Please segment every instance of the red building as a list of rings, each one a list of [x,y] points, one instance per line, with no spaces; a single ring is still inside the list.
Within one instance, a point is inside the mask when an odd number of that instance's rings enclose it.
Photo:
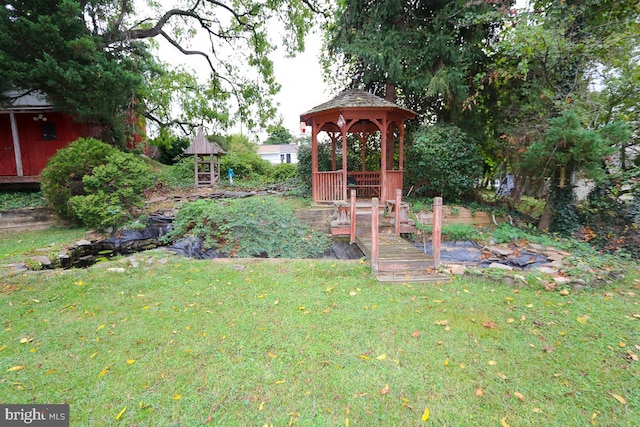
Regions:
[[[39,175],[50,157],[59,149],[64,147],[69,143],[81,137],[97,137],[100,133],[97,127],[76,122],[72,117],[55,111],[42,94],[38,93],[31,93],[26,95],[15,97],[9,106],[0,106],[0,183],[8,183],[39,182]],[[6,94],[8,97],[19,95],[18,91]]]

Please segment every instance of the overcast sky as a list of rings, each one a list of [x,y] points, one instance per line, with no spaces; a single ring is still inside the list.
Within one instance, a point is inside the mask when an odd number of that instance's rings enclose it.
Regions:
[[[334,97],[336,93],[329,93],[323,81],[321,68],[319,61],[322,45],[321,36],[317,34],[309,34],[306,40],[305,51],[294,58],[285,58],[281,52],[276,52],[273,57],[276,77],[281,86],[281,91],[275,98],[280,104],[279,110],[283,120],[283,124],[294,137],[301,136],[299,116],[314,107],[325,102]]]

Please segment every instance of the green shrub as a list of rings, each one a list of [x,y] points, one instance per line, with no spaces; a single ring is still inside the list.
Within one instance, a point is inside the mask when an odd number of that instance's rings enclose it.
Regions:
[[[271,170],[269,174],[270,179],[277,183],[282,183],[294,179],[298,177],[298,173],[297,166],[293,164],[282,163],[274,166]]]
[[[144,190],[152,185],[154,180],[147,165],[133,154],[116,151],[108,156],[105,164],[97,166],[93,169],[92,174],[83,176],[84,187],[87,194],[74,196],[69,199],[69,203],[73,212],[85,226],[100,230],[115,229],[133,218],[133,209],[141,207],[144,199],[142,195]]]
[[[46,201],[44,200],[41,192],[23,192],[19,191],[13,192],[9,191],[5,192],[0,192],[0,211],[32,207],[41,207],[46,206]]]
[[[271,168],[271,163],[263,159],[255,153],[241,153],[231,152],[221,158],[221,178],[226,178],[228,169],[231,168],[234,170],[234,180],[240,180],[244,179],[251,180],[255,180],[260,178],[266,176]]]
[[[203,199],[183,205],[176,216],[173,229],[167,238],[174,241],[186,235],[203,238],[206,247],[215,249],[228,256],[237,257],[267,257],[302,258],[315,257],[324,253],[331,245],[330,240],[322,233],[302,224],[293,214],[293,210],[284,205],[276,203],[273,198],[253,197],[244,199],[237,199],[229,201],[207,200]]]
[[[108,156],[119,150],[103,142],[92,138],[80,138],[63,149],[57,151],[49,160],[41,175],[41,189],[45,198],[56,214],[62,218],[74,221],[80,220],[71,210],[68,201],[72,196],[86,194],[82,181],[83,177],[92,173],[93,169],[97,166],[105,163]]]
[[[189,187],[193,187],[195,183],[194,168],[194,159],[192,155],[188,157],[184,157],[174,164],[164,169],[159,179],[170,187],[178,188]]]
[[[142,160],[132,154],[122,152],[100,141],[92,139],[80,139],[57,152],[50,160],[42,174],[42,189],[45,197],[61,217],[103,231],[110,228],[114,229],[131,219],[134,209],[142,204],[143,198],[143,190],[150,187],[154,180],[151,170]]]
[[[412,145],[407,151],[406,157],[406,183],[415,186],[417,195],[440,196],[447,200],[457,200],[471,195],[483,172],[483,161],[476,144],[463,132],[456,126],[440,124],[433,126],[424,126],[418,130]]]

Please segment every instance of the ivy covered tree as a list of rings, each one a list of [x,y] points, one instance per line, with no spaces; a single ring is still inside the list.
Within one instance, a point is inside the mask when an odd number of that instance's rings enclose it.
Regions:
[[[223,127],[238,116],[246,127],[273,116],[272,95],[279,89],[269,55],[276,48],[267,31],[272,23],[280,20],[284,35],[282,43],[291,53],[300,50],[315,14],[323,11],[311,0],[289,0],[259,1],[179,0],[166,10],[162,2],[125,0],[7,0],[0,10],[0,92],[15,89],[44,92],[58,110],[69,113],[80,119],[102,124],[113,141],[123,138],[122,119],[133,113],[164,126],[192,125],[208,121]],[[202,58],[201,72],[208,69],[208,78],[204,79],[183,67],[172,68],[157,59],[158,39],[168,44],[177,54]],[[195,44],[196,39],[206,41],[204,46]]]
[[[392,101],[396,100],[424,117],[454,124],[466,131],[473,130],[483,132],[485,120],[480,119],[483,111],[473,107],[475,93],[480,89],[475,83],[474,77],[483,70],[491,59],[486,55],[487,47],[495,37],[504,17],[509,15],[513,1],[506,0],[484,1],[469,1],[465,0],[447,1],[412,2],[401,0],[347,0],[340,3],[334,20],[327,30],[328,50],[325,63],[330,72],[338,74],[337,80],[350,86],[359,86]]]

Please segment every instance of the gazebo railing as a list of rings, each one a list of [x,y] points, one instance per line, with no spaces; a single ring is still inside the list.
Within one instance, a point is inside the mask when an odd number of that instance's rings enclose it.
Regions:
[[[355,189],[357,197],[367,198],[380,197],[381,185],[381,177],[380,172],[364,171],[366,172],[348,172],[347,175],[348,185],[349,189]]]
[[[314,176],[314,187],[316,191],[315,198],[315,202],[330,202],[343,199],[343,190],[344,186],[343,171],[324,171],[322,172],[317,172]]]

